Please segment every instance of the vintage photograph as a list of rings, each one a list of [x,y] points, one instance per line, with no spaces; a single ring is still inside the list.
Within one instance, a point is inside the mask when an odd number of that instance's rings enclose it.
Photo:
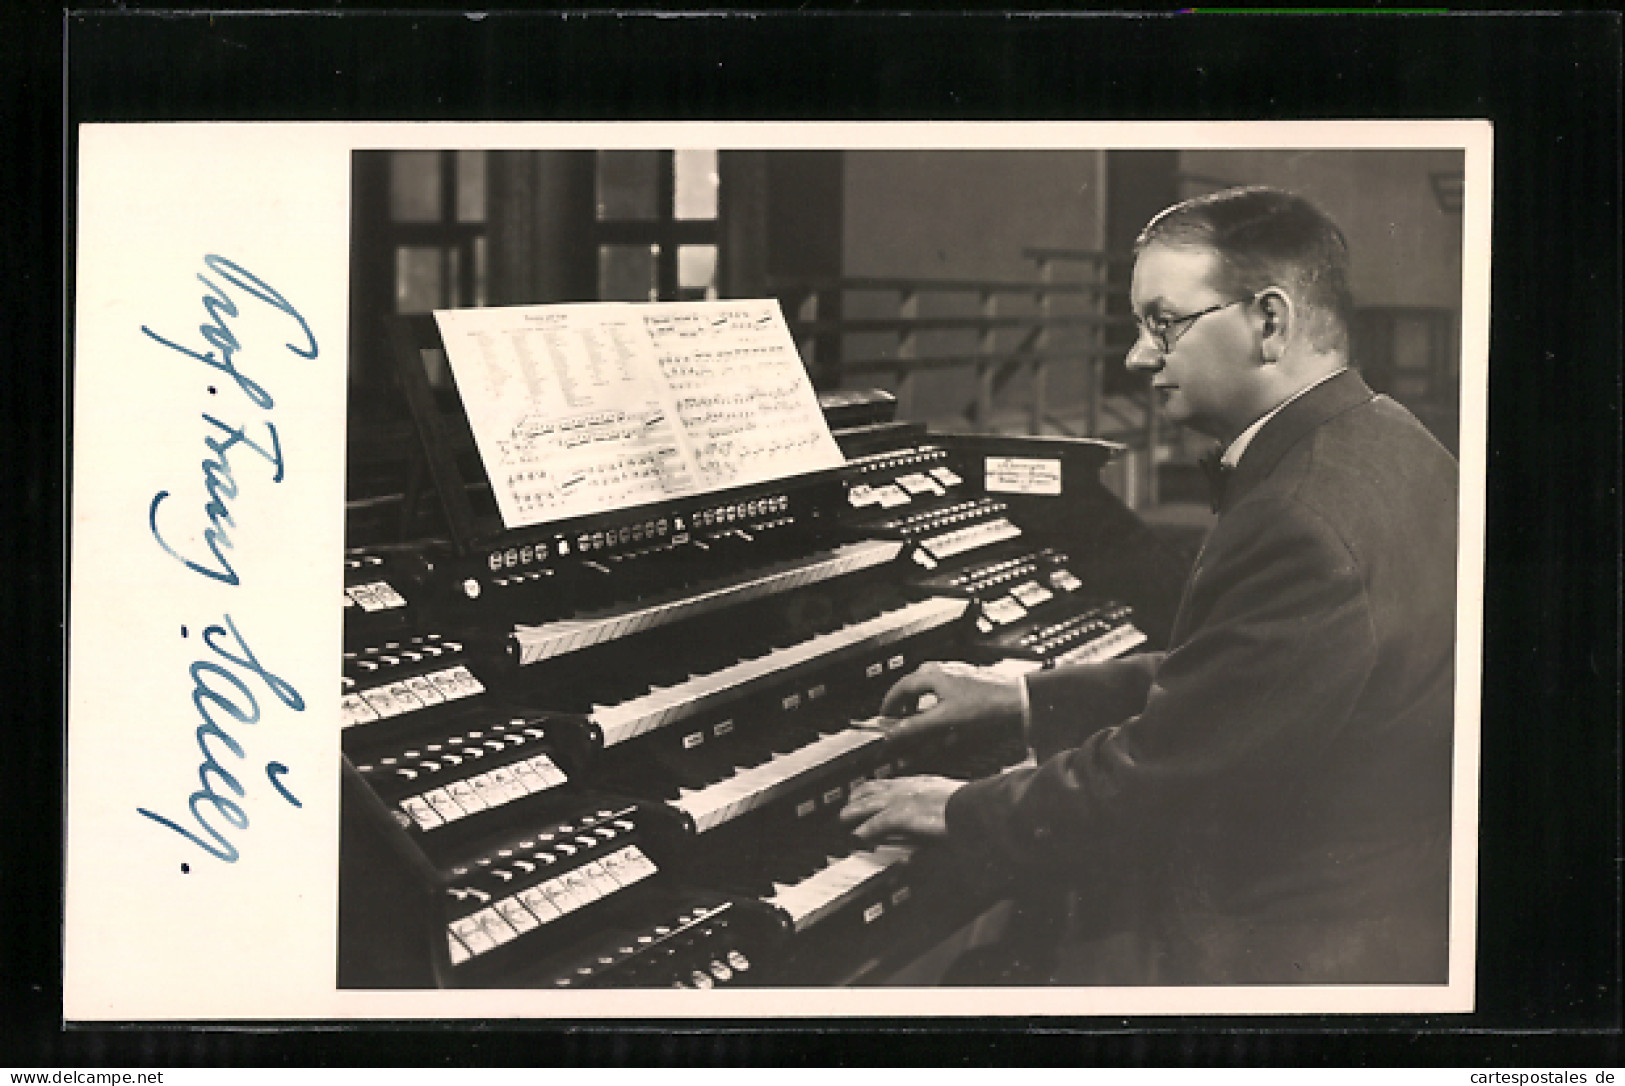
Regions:
[[[17,310],[10,458],[22,469],[15,590],[38,604],[13,684],[15,899],[5,1001],[14,1062],[67,1078],[77,1063],[164,1071],[222,1065],[589,1066],[1432,1065],[1483,1074],[1586,1055],[1592,1077],[1618,1060],[1618,17],[1572,13],[1250,12],[520,11],[62,11],[4,39],[37,115],[12,125],[41,214],[8,217],[30,307]]]
[[[1477,699],[1457,700],[1461,642],[1477,646],[1476,608],[1460,615],[1463,412],[1483,411],[1482,303],[1464,300],[1463,146],[1319,146],[762,147],[710,146],[371,145],[351,153],[336,978],[340,990],[1376,986],[1412,991],[1471,983]]]

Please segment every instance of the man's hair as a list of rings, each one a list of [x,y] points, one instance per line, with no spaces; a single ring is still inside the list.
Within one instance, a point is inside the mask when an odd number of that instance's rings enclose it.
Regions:
[[[1135,242],[1136,254],[1153,244],[1209,249],[1219,257],[1218,281],[1213,286],[1242,298],[1274,285],[1287,290],[1298,307],[1307,312],[1309,341],[1319,350],[1347,351],[1353,306],[1349,283],[1349,256],[1346,240],[1337,225],[1311,203],[1293,194],[1268,187],[1232,188],[1188,200],[1162,211],[1149,222]]]

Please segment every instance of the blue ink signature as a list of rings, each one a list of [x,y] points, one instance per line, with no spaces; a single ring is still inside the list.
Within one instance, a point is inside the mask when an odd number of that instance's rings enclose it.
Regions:
[[[140,806],[136,813],[171,830],[222,861],[235,863],[241,854],[229,835],[248,828],[250,820],[240,801],[246,796],[246,787],[222,760],[245,758],[244,746],[229,728],[256,724],[262,711],[248,680],[257,677],[278,701],[294,711],[304,711],[305,702],[294,687],[261,664],[228,613],[223,624],[205,627],[202,640],[214,656],[194,660],[187,669],[192,682],[191,699],[200,722],[196,728],[199,787],[188,796],[189,826]],[[200,463],[207,500],[202,508],[208,524],[201,534],[214,561],[207,564],[177,552],[159,528],[159,511],[171,492],[159,491],[149,504],[149,531],[160,548],[191,571],[227,585],[239,586],[240,576],[224,552],[235,546],[226,528],[237,528],[229,504],[239,496],[243,457],[252,453],[272,466],[271,482],[280,484],[287,472],[277,426],[267,419],[236,425],[206,413],[201,418],[209,429],[203,440],[208,452]],[[299,334],[284,346],[300,359],[315,360],[319,350],[307,321],[278,291],[236,262],[210,254],[203,261],[214,278],[197,275],[207,292],[200,301],[208,317],[198,330],[209,349],[187,347],[142,325],[146,337],[231,378],[253,406],[268,412],[276,403],[264,385],[238,367],[237,357],[244,346],[227,322],[241,313],[228,286],[295,321]],[[289,769],[283,762],[271,760],[264,767],[268,783],[290,806],[303,806],[288,784]]]
[[[142,331],[152,339],[230,376],[254,404],[267,410],[275,406],[272,397],[254,380],[236,369],[233,357],[242,347],[224,322],[224,317],[238,317],[239,311],[229,295],[200,273],[198,277],[210,293],[201,300],[212,321],[199,327],[200,335],[221,354],[217,359],[214,351],[199,352],[176,343],[143,326]],[[212,254],[205,257],[204,263],[227,281],[293,318],[298,324],[308,343],[308,350],[291,343],[286,344],[289,351],[308,360],[316,359],[318,352],[316,341],[306,321],[282,295],[259,278],[228,259]]]
[[[196,729],[196,740],[202,759],[197,770],[201,787],[190,794],[187,802],[194,822],[212,841],[164,816],[140,807],[136,812],[176,832],[217,858],[232,863],[240,857],[237,848],[200,808],[208,806],[231,827],[240,830],[248,828],[250,819],[240,804],[217,789],[218,785],[237,798],[245,797],[245,786],[224,766],[209,745],[212,740],[239,760],[245,756],[242,744],[215,718],[216,709],[238,724],[256,724],[262,716],[260,706],[244,677],[214,660],[204,659],[193,662],[188,669],[193,683],[192,702],[202,722]],[[258,678],[282,704],[295,711],[304,711],[305,702],[292,685],[266,669],[245,641],[228,613],[223,625],[209,625],[203,632],[204,643],[219,657]],[[268,763],[266,775],[281,796],[296,808],[302,806],[281,778],[289,772],[281,762]],[[229,631],[238,651],[221,642]]]
[[[188,568],[212,579],[235,585],[239,583],[238,574],[221,551],[234,545],[222,525],[236,526],[226,503],[236,497],[239,490],[227,453],[234,446],[240,443],[267,460],[276,467],[271,482],[281,482],[285,472],[280,443],[274,423],[267,420],[264,424],[269,434],[270,450],[245,436],[244,427],[233,427],[205,413],[202,419],[228,436],[223,442],[216,436],[205,437],[204,442],[216,458],[205,458],[200,464],[209,501],[203,507],[211,526],[203,531],[203,536],[220,569],[209,568],[177,552],[165,539],[158,527],[158,508],[171,494],[167,490],[156,493],[149,507],[149,530],[161,548]]]
[[[161,549],[195,573],[233,586],[239,583],[238,573],[223,552],[234,545],[225,527],[236,528],[228,503],[236,498],[240,490],[227,453],[240,444],[270,463],[275,469],[271,482],[280,483],[286,474],[281,445],[274,422],[262,420],[267,433],[266,445],[248,437],[247,425],[233,426],[205,413],[201,418],[218,432],[203,439],[212,456],[204,458],[200,465],[208,498],[202,509],[210,525],[201,532],[214,561],[210,566],[179,553],[168,541],[158,525],[159,506],[171,495],[167,489],[156,493],[149,507],[149,530]],[[226,322],[240,313],[235,300],[221,287],[201,273],[197,276],[209,292],[201,299],[210,321],[199,326],[200,335],[213,348],[202,352],[177,343],[143,325],[141,331],[151,339],[229,376],[253,404],[266,411],[274,407],[274,399],[264,386],[237,368],[235,357],[243,347]],[[317,343],[304,317],[274,288],[233,261],[213,254],[204,257],[204,264],[226,282],[296,321],[305,345],[287,342],[287,350],[306,360],[318,357]]]

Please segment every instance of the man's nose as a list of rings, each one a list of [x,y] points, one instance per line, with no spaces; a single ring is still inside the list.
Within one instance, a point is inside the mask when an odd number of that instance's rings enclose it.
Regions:
[[[1124,367],[1132,372],[1154,373],[1161,369],[1163,364],[1163,354],[1150,342],[1146,333],[1142,332],[1125,357]]]

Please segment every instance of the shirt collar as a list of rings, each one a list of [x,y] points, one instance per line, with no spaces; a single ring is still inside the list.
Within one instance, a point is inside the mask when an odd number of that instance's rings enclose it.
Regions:
[[[1348,369],[1344,366],[1300,390],[1257,419],[1241,432],[1224,450],[1220,457],[1220,464],[1230,469],[1237,466],[1250,443],[1268,422],[1278,413],[1293,402],[1320,385]]]

